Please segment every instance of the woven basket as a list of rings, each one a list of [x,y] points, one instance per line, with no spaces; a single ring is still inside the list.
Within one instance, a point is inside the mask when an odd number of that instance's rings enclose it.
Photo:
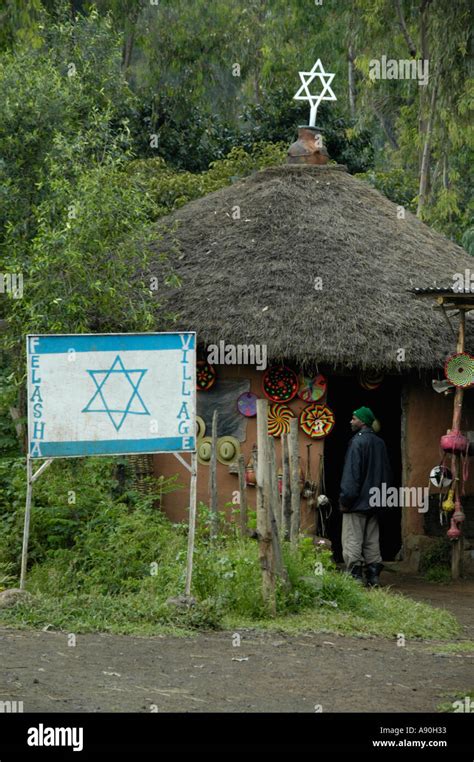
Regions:
[[[138,455],[131,455],[127,457],[133,470],[135,488],[142,494],[150,494],[153,490],[153,486],[145,481],[154,475],[153,466],[153,456],[150,454],[142,454]]]

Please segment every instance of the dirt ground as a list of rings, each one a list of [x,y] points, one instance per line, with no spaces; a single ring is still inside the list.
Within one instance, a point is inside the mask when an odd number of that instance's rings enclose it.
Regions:
[[[204,633],[192,638],[178,638],[169,636],[137,637],[96,634],[77,635],[76,647],[69,647],[67,633],[36,631],[17,631],[4,628],[0,630],[0,700],[23,701],[24,712],[182,712],[314,712],[319,704],[323,712],[434,711],[453,694],[463,694],[473,688],[473,655],[437,654],[434,643],[408,642],[403,649],[395,641],[379,638],[368,639],[324,634],[289,635],[240,630],[241,644],[234,647],[232,632]],[[463,626],[462,639],[474,637],[474,581],[464,581],[444,587],[386,571],[383,582],[412,597],[451,610]]]

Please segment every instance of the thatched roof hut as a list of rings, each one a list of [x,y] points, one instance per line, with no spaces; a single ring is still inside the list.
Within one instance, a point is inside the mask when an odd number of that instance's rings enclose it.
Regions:
[[[452,348],[452,334],[440,311],[411,295],[412,287],[451,283],[454,275],[474,265],[473,259],[461,247],[434,231],[361,180],[350,175],[343,166],[284,166],[267,169],[190,203],[163,220],[165,225],[177,223],[178,250],[170,253],[172,267],[182,279],[182,287],[169,294],[169,305],[180,314],[179,327],[195,327],[202,345],[224,340],[240,344],[266,344],[271,359],[290,359],[304,365],[317,361],[338,368],[355,366],[395,372],[439,366]],[[398,349],[405,348],[405,360],[400,363]],[[159,250],[166,250],[169,243],[165,240]]]
[[[455,275],[473,267],[474,261],[460,246],[440,235],[341,166],[298,164],[266,169],[190,203],[163,220],[165,235],[156,245],[155,276],[163,266],[159,254],[167,252],[172,269],[181,277],[182,286],[168,292],[165,307],[180,316],[175,328],[196,331],[201,349],[218,344],[266,346],[269,364],[282,361],[294,370],[321,371],[328,377],[327,402],[337,419],[333,431],[309,450],[310,439],[303,433],[300,439],[301,465],[325,463],[326,478],[319,480],[333,504],[331,539],[337,542],[340,529],[337,507],[340,476],[350,431],[351,411],[362,404],[371,406],[380,422],[399,486],[425,489],[431,468],[439,462],[439,438],[452,423],[452,397],[434,393],[430,379],[441,375],[445,358],[456,350],[456,337],[435,301],[414,297],[415,287],[453,286]],[[428,534],[440,533],[438,493],[427,515],[413,507],[388,511],[381,533],[383,558],[393,558],[402,543],[406,561],[416,569]],[[237,397],[222,389],[226,385],[248,384],[245,388],[262,397],[262,374],[255,368],[221,365],[216,370],[223,387],[198,394],[198,414],[206,418],[208,429],[212,408],[235,412]],[[246,464],[256,440],[255,420],[247,419],[242,430],[222,429],[217,436],[237,436]],[[237,486],[236,476],[219,463],[218,476],[220,506],[226,505]],[[168,515],[181,521],[186,515],[187,491],[165,504]],[[180,470],[174,459],[159,455],[155,463],[156,473],[168,475]],[[461,428],[474,431],[472,395],[466,395]],[[361,382],[360,370],[386,375],[382,384],[371,388]],[[203,467],[198,478],[198,499],[208,502],[208,471]],[[474,320],[468,315],[466,329],[466,351],[474,344]],[[289,403],[293,415],[299,416],[306,403],[296,397]],[[309,507],[303,514],[308,527],[316,517]],[[472,474],[465,494],[474,495]]]

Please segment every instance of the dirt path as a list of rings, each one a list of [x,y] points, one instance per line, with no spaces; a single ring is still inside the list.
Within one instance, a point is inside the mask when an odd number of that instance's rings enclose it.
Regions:
[[[24,712],[83,712],[120,711],[143,712],[157,711],[216,712],[242,711],[247,712],[315,712],[315,705],[321,705],[324,712],[436,711],[438,704],[448,701],[446,694],[462,694],[473,688],[473,655],[440,655],[433,644],[413,642],[400,649],[394,641],[315,634],[292,636],[240,630],[241,646],[235,648],[231,632],[198,634],[195,638],[118,636],[102,634],[77,635],[76,647],[69,647],[67,633],[8,630],[0,629],[0,700],[24,701]],[[454,612],[466,627],[462,637],[471,637],[474,582],[444,588],[394,574],[396,589],[415,598],[443,606]]]

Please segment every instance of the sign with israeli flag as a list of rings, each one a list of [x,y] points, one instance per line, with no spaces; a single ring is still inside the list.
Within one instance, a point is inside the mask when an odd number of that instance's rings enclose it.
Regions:
[[[46,335],[31,335],[27,337],[28,404],[28,441],[30,458],[47,458],[146,453],[196,451],[196,404],[195,383],[196,361],[196,336],[194,332],[170,333]]]

